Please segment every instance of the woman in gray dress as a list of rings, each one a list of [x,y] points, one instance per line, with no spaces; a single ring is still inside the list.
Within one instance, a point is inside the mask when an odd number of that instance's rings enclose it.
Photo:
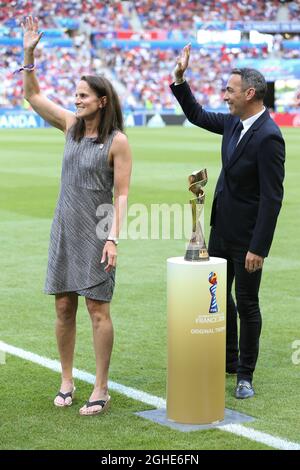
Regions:
[[[42,35],[38,30],[38,20],[29,16],[22,26],[24,34],[24,64],[23,68],[25,97],[35,111],[49,123],[65,133],[66,139],[62,168],[60,192],[51,230],[48,265],[45,293],[54,294],[57,315],[56,326],[56,334],[62,369],[62,379],[59,393],[55,396],[54,404],[59,407],[71,406],[75,389],[72,373],[75,342],[78,295],[84,296],[93,327],[93,337],[96,362],[96,379],[94,388],[87,402],[80,410],[80,415],[92,415],[101,413],[107,408],[110,398],[108,391],[108,372],[113,342],[113,327],[110,315],[110,304],[114,287],[114,279],[117,255],[117,241],[122,219],[126,209],[131,170],[131,153],[127,139],[123,132],[123,122],[121,109],[118,97],[110,82],[102,76],[83,76],[77,84],[75,96],[76,114],[57,105],[42,94],[34,70],[34,50]]]

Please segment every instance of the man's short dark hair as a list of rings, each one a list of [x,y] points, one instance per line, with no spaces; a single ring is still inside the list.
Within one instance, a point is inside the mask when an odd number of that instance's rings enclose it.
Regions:
[[[231,74],[236,74],[241,76],[242,84],[243,89],[245,90],[250,87],[255,89],[255,99],[260,101],[264,99],[267,91],[267,85],[266,81],[264,77],[258,70],[250,68],[236,68],[232,70]]]

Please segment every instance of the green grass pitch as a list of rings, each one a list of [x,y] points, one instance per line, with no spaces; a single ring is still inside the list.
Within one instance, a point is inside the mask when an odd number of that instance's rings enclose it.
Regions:
[[[46,268],[49,232],[58,192],[64,139],[63,134],[54,129],[34,130],[0,130],[0,260],[0,340],[10,344],[53,359],[58,359],[54,334],[54,298],[42,293]],[[104,416],[85,419],[79,416],[78,409],[89,396],[91,385],[77,381],[78,394],[74,404],[70,409],[57,409],[51,404],[59,385],[59,374],[7,354],[7,364],[0,367],[0,449],[264,449],[269,447],[248,439],[217,430],[183,433],[163,427],[135,416],[134,413],[151,407],[112,391],[112,409]],[[287,147],[285,197],[270,255],[266,260],[261,290],[261,307],[263,318],[260,354],[254,379],[256,398],[238,402],[233,396],[235,378],[226,377],[226,407],[254,416],[255,421],[245,426],[300,443],[300,398],[299,387],[300,365],[292,362],[293,342],[300,340],[299,253],[300,129],[283,129]],[[119,247],[117,286],[111,308],[115,331],[115,341],[110,370],[110,380],[165,398],[167,353],[166,346],[166,258],[184,255],[185,240],[121,240]],[[128,129],[128,136],[133,151],[134,163],[129,204],[188,203],[187,176],[194,170],[207,167],[209,180],[206,189],[205,217],[206,239],[209,232],[208,224],[213,192],[220,167],[220,137],[196,128],[168,127],[160,129],[136,128]],[[82,300],[80,298],[75,367],[94,373],[94,360],[90,322]]]

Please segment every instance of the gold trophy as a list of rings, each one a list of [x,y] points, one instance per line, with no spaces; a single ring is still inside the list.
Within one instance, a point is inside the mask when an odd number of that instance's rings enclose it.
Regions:
[[[189,185],[189,189],[196,197],[190,201],[192,212],[192,235],[186,251],[185,258],[186,261],[208,261],[209,257],[204,238],[204,234],[202,229],[200,220],[201,214],[204,208],[205,194],[203,188],[208,181],[206,168],[199,171],[195,171],[188,177]]]

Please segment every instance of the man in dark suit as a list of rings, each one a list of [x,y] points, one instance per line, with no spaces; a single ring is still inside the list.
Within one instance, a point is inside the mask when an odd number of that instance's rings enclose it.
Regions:
[[[226,369],[227,373],[237,373],[236,398],[249,398],[254,396],[252,380],[258,356],[261,327],[262,323],[258,297],[264,259],[268,254],[272,241],[278,215],[282,205],[285,151],[284,140],[278,127],[271,118],[263,103],[267,87],[266,81],[261,73],[253,69],[234,69],[228,81],[224,97],[229,107],[229,114],[208,112],[197,102],[184,78],[184,73],[188,65],[190,53],[190,45],[186,45],[178,59],[174,73],[175,81],[171,86],[172,91],[190,122],[209,131],[223,135],[222,144],[222,167],[215,191],[211,217],[211,230],[208,250],[210,255],[227,259],[227,318]],[[231,293],[232,284],[235,279],[236,306]],[[237,311],[240,319],[240,335],[238,348]]]

